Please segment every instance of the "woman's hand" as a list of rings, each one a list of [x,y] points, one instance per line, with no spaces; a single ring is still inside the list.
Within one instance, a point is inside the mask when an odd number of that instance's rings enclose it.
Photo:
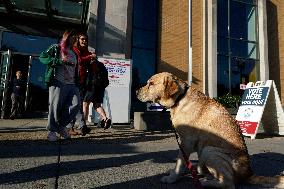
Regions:
[[[96,57],[97,57],[95,53],[92,53],[91,55],[91,59],[92,61],[96,59]]]

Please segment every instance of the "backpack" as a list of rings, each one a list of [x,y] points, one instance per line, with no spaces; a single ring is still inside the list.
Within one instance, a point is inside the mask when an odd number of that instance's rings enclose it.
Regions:
[[[89,72],[89,76],[88,76],[92,82],[91,85],[94,87],[106,88],[109,84],[108,73],[108,71],[104,64],[101,62],[97,61],[93,62],[93,64],[96,64],[96,71],[93,73]]]

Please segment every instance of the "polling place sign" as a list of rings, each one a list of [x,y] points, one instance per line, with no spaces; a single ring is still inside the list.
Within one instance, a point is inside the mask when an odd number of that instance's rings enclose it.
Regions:
[[[265,84],[263,81],[261,85],[248,87],[246,88],[242,97],[241,103],[237,114],[236,119],[242,131],[243,135],[248,136],[255,138],[261,120],[263,124],[264,130],[270,133],[279,134],[284,134],[284,116],[282,107],[278,93],[275,84],[272,80],[268,80]],[[276,119],[276,120],[277,124],[273,124],[266,118],[270,117],[270,120],[273,121],[272,119]]]

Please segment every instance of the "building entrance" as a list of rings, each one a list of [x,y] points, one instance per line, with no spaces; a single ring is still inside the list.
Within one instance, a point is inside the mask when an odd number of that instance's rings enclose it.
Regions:
[[[22,77],[26,84],[24,90],[24,94],[23,113],[23,117],[36,117],[45,115],[48,110],[48,90],[44,83],[44,79],[43,78],[44,74],[45,66],[40,63],[37,56],[13,53],[11,50],[9,50],[2,53],[1,58],[1,66],[0,73],[1,77],[0,86],[0,96],[1,104],[0,102],[1,110],[1,117],[5,119],[5,118],[9,118],[11,111],[11,96],[12,90],[11,83],[16,76],[16,71],[20,70],[22,73]]]
[[[49,37],[38,36],[14,33],[5,31],[0,38],[1,39],[1,51],[0,74],[1,79],[0,84],[0,98],[1,118],[9,118],[10,114],[11,106],[11,89],[9,86],[9,84],[15,76],[15,72],[18,70],[22,71],[26,84],[25,88],[24,117],[30,117],[32,118],[45,116],[48,110],[48,89],[44,82],[45,65],[41,64],[38,58],[40,53],[46,49],[52,44],[58,43],[58,39]]]

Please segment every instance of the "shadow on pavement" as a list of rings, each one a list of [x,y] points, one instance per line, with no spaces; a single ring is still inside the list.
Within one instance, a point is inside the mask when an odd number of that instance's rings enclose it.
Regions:
[[[47,164],[32,168],[18,171],[15,171],[11,173],[6,173],[0,174],[0,184],[22,183],[34,181],[49,178],[55,177],[54,173],[58,172],[57,173],[59,177],[66,175],[83,172],[92,171],[114,167],[119,167],[125,165],[130,165],[149,160],[153,160],[153,162],[159,163],[163,163],[174,162],[173,160],[169,160],[168,157],[174,157],[178,154],[177,150],[171,150],[167,151],[164,151],[148,153],[145,153],[134,155],[121,156],[104,158],[90,159],[83,160],[71,161],[60,162],[59,169],[57,163]]]
[[[252,168],[253,169],[255,174],[259,175],[268,176],[279,175],[283,175],[284,167],[284,154],[275,153],[269,152],[265,153],[261,153],[250,156],[251,160],[251,164]]]
[[[171,138],[175,136],[168,131],[160,132],[130,132],[132,131],[121,132],[115,129],[115,133],[99,131],[95,134],[87,135],[89,136],[83,137],[74,138],[67,140],[62,140],[55,142],[50,142],[45,139],[30,139],[28,138],[19,140],[15,139],[0,140],[0,147],[1,149],[0,158],[6,158],[29,157],[39,157],[43,156],[45,157],[58,155],[58,151],[56,149],[59,145],[64,146],[73,146],[68,150],[64,151],[61,155],[83,155],[98,154],[99,151],[103,154],[115,154],[120,153],[116,150],[119,149],[124,153],[131,153],[135,152],[135,148],[126,144],[133,144],[143,142],[159,141],[166,139]],[[96,149],[103,145],[119,145],[123,148],[115,148],[111,150],[107,151],[104,149],[100,150]],[[43,137],[46,137],[46,132],[47,131],[43,132]],[[35,131],[33,134],[37,135]],[[71,150],[76,148],[76,150]]]
[[[137,179],[125,182],[117,183],[99,187],[95,187],[91,189],[95,189],[142,189],[195,189],[195,188],[192,181],[190,177],[188,176],[187,175],[179,179],[178,182],[170,184],[161,183],[160,180],[162,177],[166,175],[167,174],[157,174],[159,175],[152,176],[146,177],[148,178]]]

